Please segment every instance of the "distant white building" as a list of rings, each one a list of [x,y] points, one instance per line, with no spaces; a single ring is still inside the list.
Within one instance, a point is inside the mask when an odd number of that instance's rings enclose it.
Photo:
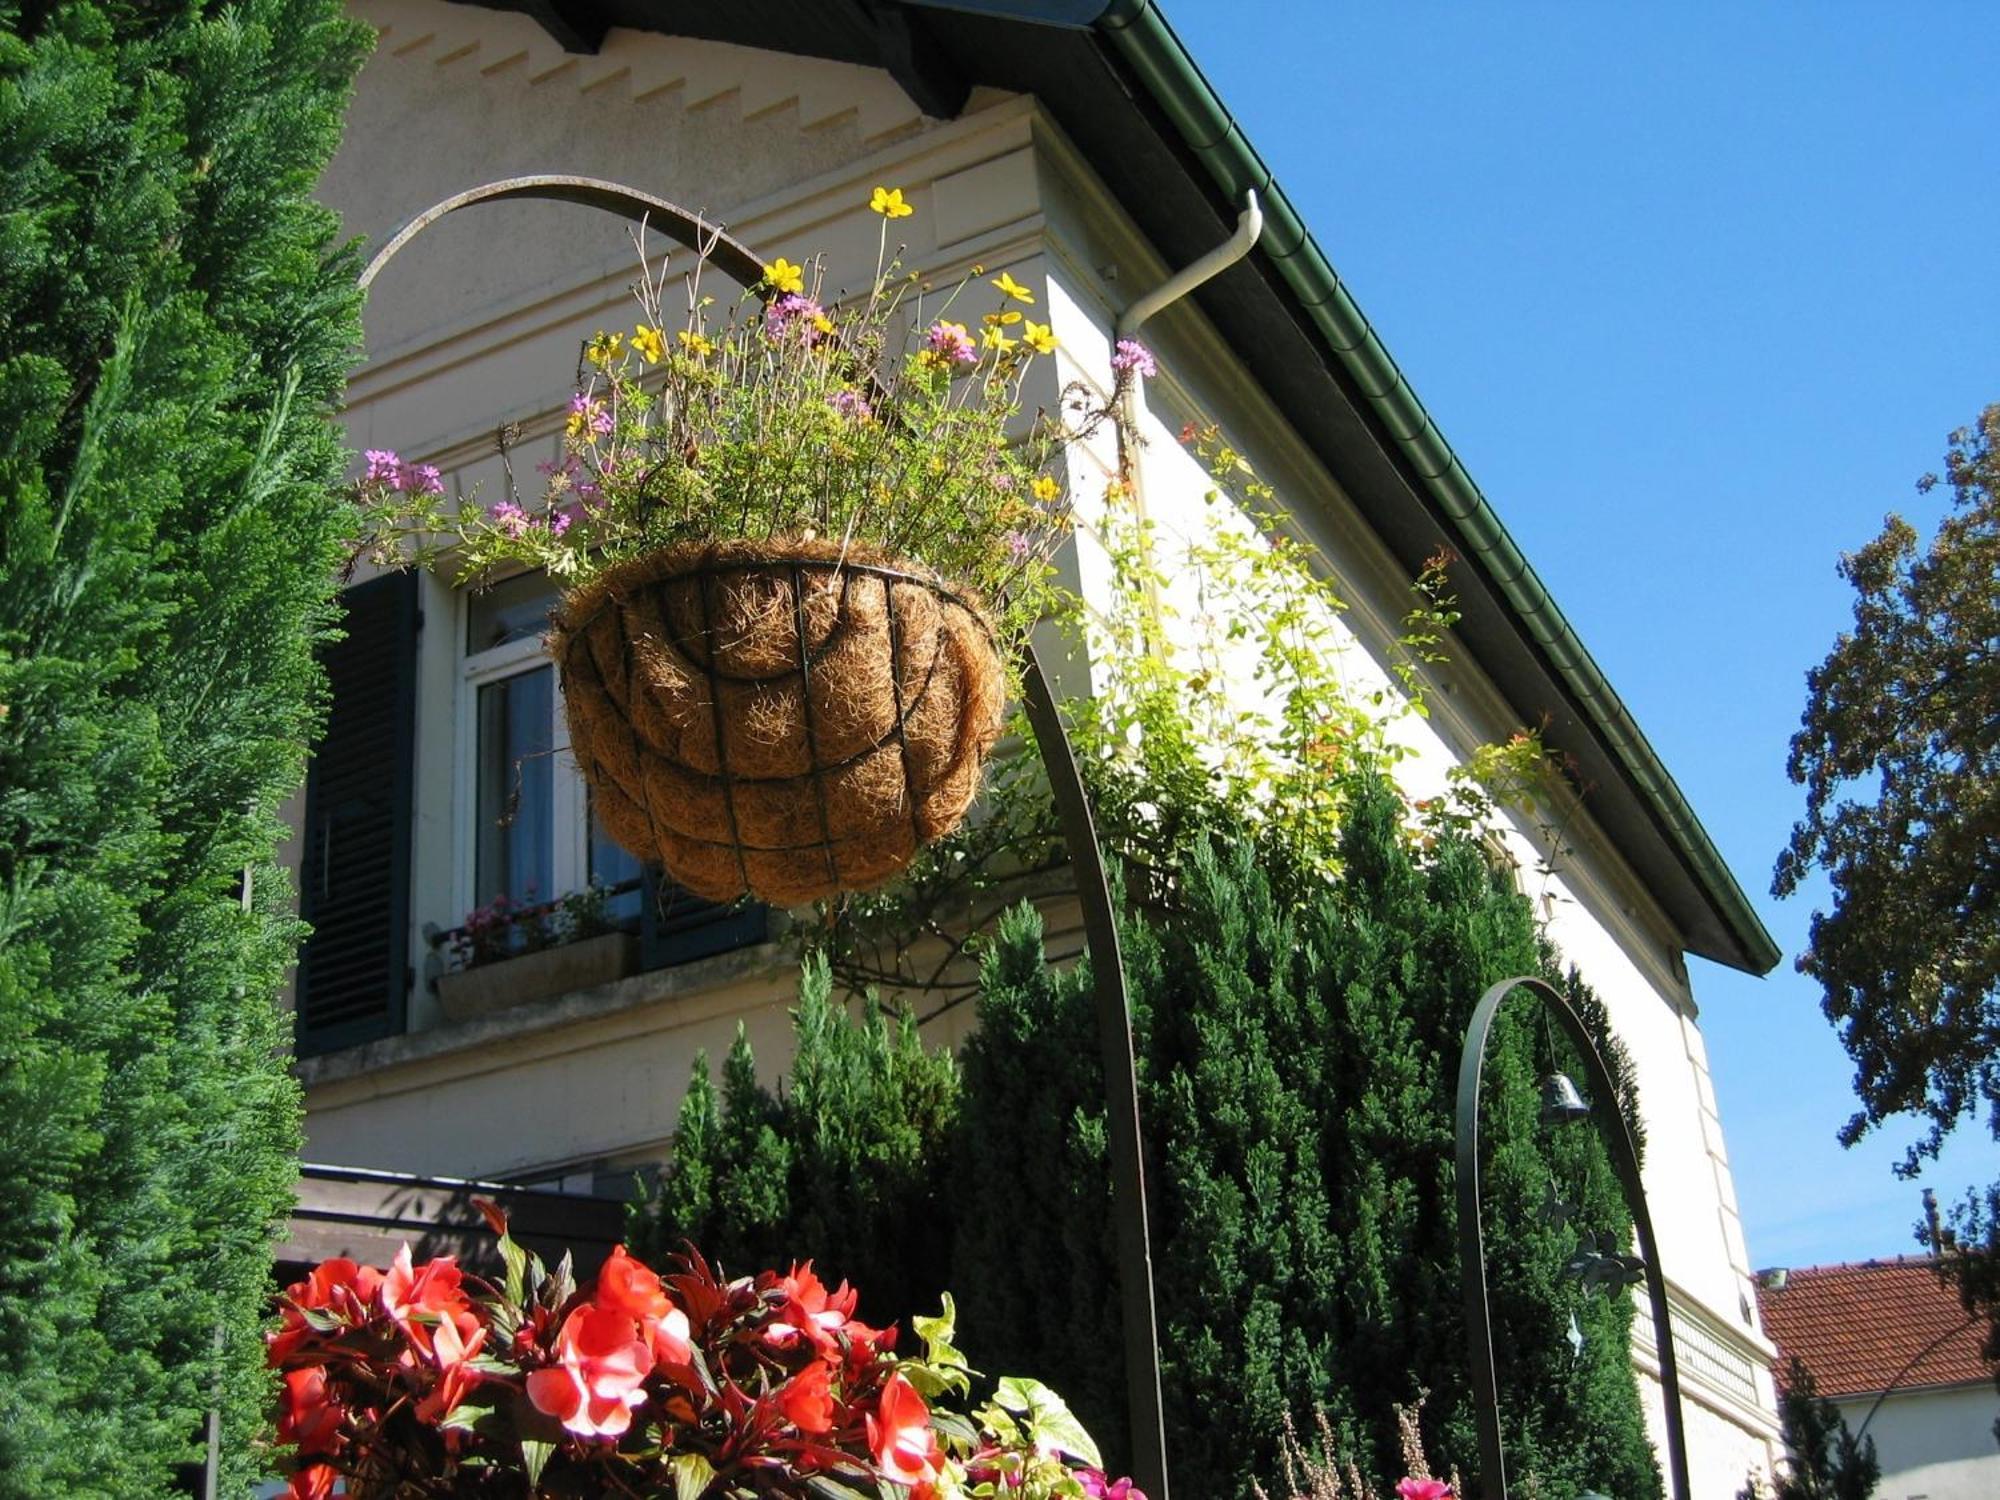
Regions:
[[[2000,1495],[2000,1394],[1995,1388],[1996,1367],[1980,1356],[1987,1319],[1966,1314],[1955,1291],[1940,1279],[1935,1260],[1925,1257],[1900,1258],[1768,1272],[1760,1278],[1759,1299],[1765,1328],[1780,1350],[1779,1378],[1793,1356],[1807,1366],[1818,1394],[1835,1402],[1851,1432],[1874,1439],[1882,1473],[1877,1500],[1993,1500]]]
[[[977,264],[1030,286],[1063,345],[1025,399],[1051,408],[1071,380],[1107,386],[1115,321],[1135,299],[1228,237],[1247,190],[1264,202],[1266,230],[1250,257],[1146,325],[1160,374],[1146,383],[1144,504],[1163,529],[1200,526],[1209,477],[1176,439],[1186,422],[1214,422],[1279,493],[1339,576],[1356,691],[1398,691],[1388,663],[1422,561],[1448,547],[1464,619],[1428,686],[1432,717],[1406,723],[1408,789],[1432,796],[1477,747],[1539,724],[1592,789],[1565,830],[1561,870],[1537,888],[1563,951],[1604,999],[1637,1067],[1649,1144],[1645,1176],[1676,1316],[1696,1494],[1725,1497],[1773,1454],[1775,1395],[1685,954],[1763,973],[1779,954],[1665,768],[1380,344],[1285,195],[1153,5],[1143,0],[742,0],[706,5],[600,0],[355,0],[354,13],[381,33],[322,194],[371,245],[447,195],[507,176],[554,171],[610,178],[701,210],[765,256],[825,254],[832,287],[867,285],[881,221],[865,209],[874,186],[903,188],[918,213],[895,224],[911,270],[945,284]],[[551,591],[534,576],[470,597],[437,578],[405,574],[360,581],[349,593],[348,639],[332,654],[333,718],[300,813],[296,856],[311,939],[296,991],[309,1160],[354,1169],[612,1194],[666,1152],[693,1054],[719,1058],[742,1021],[764,1066],[783,1067],[797,971],[759,913],[625,899],[629,935],[560,978],[509,971],[518,994],[443,995],[432,941],[494,895],[547,898],[639,870],[597,834],[566,746],[553,672],[537,646]],[[523,466],[554,455],[579,342],[596,328],[631,325],[629,228],[581,208],[531,203],[482,206],[426,232],[375,287],[346,419],[352,444],[439,466],[454,490],[505,494],[492,435],[511,423]],[[1101,492],[1109,440],[1070,455],[1073,494]],[[1087,596],[1106,582],[1086,524],[1069,565]],[[1525,870],[1550,853],[1546,834],[1525,819],[1505,840]],[[1643,1315],[1634,1338],[1656,1434],[1660,1399]],[[379,1191],[350,1171],[325,1192]],[[952,1041],[966,1006],[926,1032]]]

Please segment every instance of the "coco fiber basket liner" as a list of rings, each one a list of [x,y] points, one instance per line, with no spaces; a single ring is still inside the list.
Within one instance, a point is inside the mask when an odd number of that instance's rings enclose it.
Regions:
[[[788,906],[883,883],[907,865],[923,844],[954,829],[977,792],[984,762],[1002,727],[1006,685],[991,626],[979,604],[911,564],[826,541],[775,540],[685,543],[614,567],[564,599],[549,644],[561,672],[573,749],[608,834],[700,897],[721,903],[746,895]]]

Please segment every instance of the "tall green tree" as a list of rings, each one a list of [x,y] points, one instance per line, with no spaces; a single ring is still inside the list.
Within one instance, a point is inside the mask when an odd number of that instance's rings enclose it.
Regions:
[[[1840,1131],[1847,1146],[1892,1117],[1913,1115],[1929,1127],[1897,1170],[1915,1176],[1961,1122],[1975,1119],[2000,1138],[2000,404],[1952,437],[1943,479],[1954,501],[1927,547],[1904,518],[1891,514],[1880,536],[1838,566],[1856,591],[1853,624],[1809,677],[1802,727],[1792,740],[1788,772],[1806,791],[1806,809],[1776,867],[1774,891],[1789,897],[1818,870],[1831,886],[1831,909],[1815,912],[1799,967],[1823,987],[1823,1008],[1853,1060],[1860,1108]],[[1969,1302],[2000,1312],[2000,1182],[1961,1206],[1955,1228],[1970,1253],[1954,1262]],[[2000,1354],[2000,1318],[1990,1348]]]
[[[353,266],[309,192],[334,146],[365,36],[331,0],[26,4],[0,3],[0,740],[0,1268],[0,1495],[152,1495],[199,1457],[205,1413],[219,1409],[233,1485],[245,1478],[266,1392],[259,1335],[272,1225],[288,1208],[300,1110],[274,998],[299,934],[275,851],[278,803],[298,784],[320,694],[311,648],[327,627],[343,514],[328,498],[344,462],[332,421],[357,332]]]
[[[1126,928],[1127,976],[1135,997],[1171,1467],[1179,1485],[1199,1494],[1247,1494],[1251,1478],[1273,1479],[1284,1418],[1325,1410],[1345,1444],[1388,1475],[1399,1461],[1392,1407],[1431,1391],[1427,1424],[1445,1461],[1475,1469],[1478,1451],[1465,1362],[1452,1171],[1455,1079],[1465,1025],[1481,992],[1498,978],[1549,969],[1528,904],[1492,871],[1475,840],[1447,830],[1427,854],[1410,846],[1401,801],[1385,780],[1362,774],[1350,785],[1338,882],[1288,878],[1283,859],[1246,841],[1200,840],[1155,884],[1170,912]],[[1124,1450],[1123,1377],[1100,1082],[1086,973],[1049,971],[1032,912],[1003,925],[985,965],[979,1030],[967,1047],[956,1280],[968,1349],[989,1368],[1060,1372],[1065,1392],[1113,1452]],[[1594,1131],[1539,1122],[1539,1078],[1561,1058],[1526,1004],[1503,1012],[1488,1059],[1482,1115],[1494,1332],[1510,1464],[1556,1497],[1591,1488],[1638,1497],[1660,1493],[1629,1358],[1629,1301],[1586,1296],[1562,1271],[1584,1236],[1625,1244],[1631,1222]],[[1603,1036],[1603,1012],[1586,994],[1585,1011]]]

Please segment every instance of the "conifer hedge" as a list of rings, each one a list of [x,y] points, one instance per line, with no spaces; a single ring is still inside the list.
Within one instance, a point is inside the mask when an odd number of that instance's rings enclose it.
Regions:
[[[331,0],[140,4],[0,4],[0,735],[0,1495],[157,1495],[200,1458],[205,1414],[218,1408],[231,1490],[241,1492],[266,1391],[259,1331],[273,1224],[287,1210],[296,1173],[299,1103],[284,1066],[289,1042],[273,1000],[300,933],[274,859],[280,802],[298,784],[321,693],[311,649],[327,628],[343,515],[327,498],[344,465],[333,412],[357,334],[353,261],[336,251],[336,222],[308,196],[333,147],[366,34]]]
[[[1384,778],[1359,774],[1350,789],[1338,882],[1289,882],[1283,861],[1243,840],[1197,839],[1173,872],[1169,913],[1126,926],[1125,963],[1134,998],[1171,1473],[1183,1493],[1236,1496],[1277,1475],[1277,1438],[1287,1415],[1309,1426],[1316,1407],[1374,1476],[1401,1474],[1392,1408],[1430,1391],[1424,1419],[1435,1461],[1478,1467],[1461,1303],[1452,1161],[1456,1076],[1465,1028],[1478,997],[1497,979],[1551,970],[1528,905],[1467,833],[1445,833],[1424,853],[1409,844],[1402,801]],[[990,1368],[1048,1370],[1110,1452],[1124,1452],[1125,1406],[1108,1167],[1087,972],[1049,970],[1033,913],[1022,909],[1000,931],[985,964],[978,1031],[963,1051],[962,1159],[985,1164],[957,1181],[954,1271],[965,1347]],[[1510,1470],[1559,1500],[1586,1488],[1637,1498],[1661,1493],[1630,1362],[1628,1299],[1584,1296],[1561,1272],[1583,1231],[1630,1239],[1630,1219],[1596,1131],[1540,1124],[1539,1078],[1559,1058],[1527,1005],[1503,1011],[1488,1053],[1481,1119],[1495,1344]],[[1565,986],[1603,1037],[1603,1010],[1572,975]],[[1545,1214],[1552,1185],[1577,1210],[1566,1224]],[[1568,1339],[1572,1310],[1585,1336],[1580,1355]]]

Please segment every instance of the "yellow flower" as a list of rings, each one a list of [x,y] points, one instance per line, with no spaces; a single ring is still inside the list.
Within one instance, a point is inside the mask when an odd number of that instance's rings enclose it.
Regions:
[[[832,335],[836,330],[836,326],[831,318],[823,310],[813,314],[811,321],[812,327],[819,333],[823,335]]]
[[[995,350],[1002,354],[1006,354],[1015,348],[1019,341],[1007,336],[1001,327],[990,326],[984,329],[982,337],[982,347]]]
[[[594,335],[586,347],[586,357],[592,363],[605,368],[623,353],[623,335],[616,333],[607,333],[600,331]]]
[[[665,357],[665,344],[663,334],[659,328],[643,324],[637,326],[632,337],[632,347],[648,363],[657,363]]]
[[[1003,326],[1022,321],[1022,315],[1014,311],[987,313],[982,319],[983,323],[989,326]]]
[[[696,358],[703,358],[714,352],[714,344],[710,339],[698,333],[684,329],[677,332],[677,338],[683,350]]]
[[[1053,334],[1049,325],[1036,323],[1031,320],[1025,324],[1024,340],[1035,353],[1043,355],[1053,354],[1058,346],[1058,341]]]
[[[1048,475],[1039,475],[1031,482],[1030,489],[1033,496],[1038,502],[1049,503],[1055,501],[1060,493],[1060,485]]]
[[[903,192],[900,188],[892,189],[877,186],[873,191],[869,206],[872,211],[888,219],[896,219],[914,214],[914,207],[905,202]]]
[[[1012,300],[1031,305],[1036,301],[1032,291],[1015,281],[1010,274],[1003,272],[999,277],[994,279],[991,284]]]
[[[791,263],[781,255],[776,261],[763,267],[766,282],[779,293],[804,294],[803,267]]]

